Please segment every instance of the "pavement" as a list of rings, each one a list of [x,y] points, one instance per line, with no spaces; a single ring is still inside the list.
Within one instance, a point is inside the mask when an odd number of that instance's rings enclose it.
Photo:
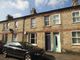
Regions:
[[[55,60],[80,60],[80,54],[72,54],[60,53],[53,53],[49,52],[51,53],[46,53],[52,56],[54,56]],[[54,60],[54,59],[53,58],[53,60]]]

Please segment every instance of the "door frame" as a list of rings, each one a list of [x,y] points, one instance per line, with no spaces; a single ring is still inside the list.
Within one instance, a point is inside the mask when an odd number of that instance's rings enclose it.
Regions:
[[[54,38],[53,41],[54,39],[54,43],[53,46],[54,44],[53,51],[57,52],[61,52],[61,44],[60,33],[59,32],[53,33],[54,35],[53,34]],[[56,35],[58,40],[56,41],[55,42],[55,37]],[[56,45],[57,43],[57,47]]]
[[[49,32],[45,32],[45,50],[47,51],[51,51],[51,33]],[[49,33],[49,38],[50,36],[49,40],[46,40],[46,34]],[[47,36],[48,36],[48,35],[47,34]]]

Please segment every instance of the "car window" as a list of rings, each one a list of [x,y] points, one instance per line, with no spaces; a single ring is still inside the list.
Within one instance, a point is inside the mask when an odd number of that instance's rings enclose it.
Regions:
[[[22,48],[22,46],[18,45],[8,45],[14,47]]]

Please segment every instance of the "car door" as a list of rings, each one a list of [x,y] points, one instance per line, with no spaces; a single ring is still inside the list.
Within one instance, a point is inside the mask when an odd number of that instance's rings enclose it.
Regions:
[[[22,46],[14,46],[13,50],[15,55],[15,56],[20,57],[24,57],[26,50],[25,52],[25,48],[24,50]]]

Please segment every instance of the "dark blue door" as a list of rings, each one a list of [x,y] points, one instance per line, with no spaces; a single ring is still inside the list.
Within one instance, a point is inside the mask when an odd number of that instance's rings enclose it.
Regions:
[[[45,33],[45,50],[50,51],[51,49],[51,44],[50,37],[50,33]]]

